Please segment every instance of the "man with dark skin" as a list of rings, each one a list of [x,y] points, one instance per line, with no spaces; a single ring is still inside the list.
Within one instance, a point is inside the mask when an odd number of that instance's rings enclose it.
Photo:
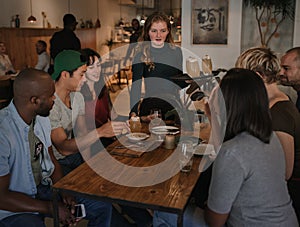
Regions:
[[[53,155],[50,136],[51,131],[50,122],[48,115],[54,103],[55,95],[54,97],[55,87],[50,75],[43,71],[34,69],[24,69],[16,78],[14,82],[14,97],[9,106],[0,111],[0,215],[0,226],[18,227],[21,226],[45,226],[44,221],[45,215],[49,216],[53,216],[53,207],[51,199],[51,184],[57,182],[62,176],[62,172],[59,164]],[[63,202],[59,203],[59,215],[61,223],[65,225],[74,224],[76,220],[72,213],[74,213],[74,209],[68,209],[67,205],[72,207],[76,203],[71,197],[63,196]],[[39,189],[43,188],[43,192]]]

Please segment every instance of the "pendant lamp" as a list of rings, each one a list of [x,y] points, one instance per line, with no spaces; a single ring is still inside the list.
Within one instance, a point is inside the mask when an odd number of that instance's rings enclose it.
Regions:
[[[144,0],[142,0],[142,13],[141,20],[140,21],[142,25],[144,24],[146,19],[145,20],[144,11]]]
[[[101,23],[99,17],[99,4],[98,0],[97,1],[97,19],[95,23],[95,27],[98,28],[102,27],[101,26]]]
[[[32,15],[32,0],[30,0],[30,6],[31,14],[28,18],[27,21],[30,23],[35,23],[36,22],[36,18]]]

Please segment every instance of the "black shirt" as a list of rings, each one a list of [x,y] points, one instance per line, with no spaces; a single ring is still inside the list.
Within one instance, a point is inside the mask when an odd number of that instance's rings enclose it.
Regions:
[[[79,51],[81,48],[81,44],[79,39],[73,31],[69,29],[64,29],[62,30],[57,32],[53,34],[52,38],[50,40],[50,54],[52,59],[54,59],[58,53],[62,51],[63,50],[75,50]]]

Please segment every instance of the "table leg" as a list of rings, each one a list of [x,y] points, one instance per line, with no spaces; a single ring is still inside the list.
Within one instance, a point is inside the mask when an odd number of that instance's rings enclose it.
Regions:
[[[59,219],[58,203],[59,196],[58,191],[57,189],[53,189],[53,215],[54,223],[54,227],[58,227],[60,226]]]
[[[121,70],[119,65],[118,69],[119,67],[118,76],[118,85],[121,89]]]
[[[177,227],[183,227],[183,213],[179,213],[177,219]]]

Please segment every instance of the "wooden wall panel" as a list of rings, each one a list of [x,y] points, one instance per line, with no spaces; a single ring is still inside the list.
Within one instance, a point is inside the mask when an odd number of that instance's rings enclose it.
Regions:
[[[27,67],[35,67],[37,60],[37,56],[35,48],[35,43],[40,39],[46,41],[48,46],[47,50],[49,54],[49,49],[50,45],[49,42],[54,32],[55,32],[61,29],[50,29],[28,28],[0,28],[0,41],[4,42],[7,48],[7,52],[16,70],[21,70]],[[82,48],[88,47],[96,50],[96,29],[77,29],[75,32],[80,40],[81,40]]]

